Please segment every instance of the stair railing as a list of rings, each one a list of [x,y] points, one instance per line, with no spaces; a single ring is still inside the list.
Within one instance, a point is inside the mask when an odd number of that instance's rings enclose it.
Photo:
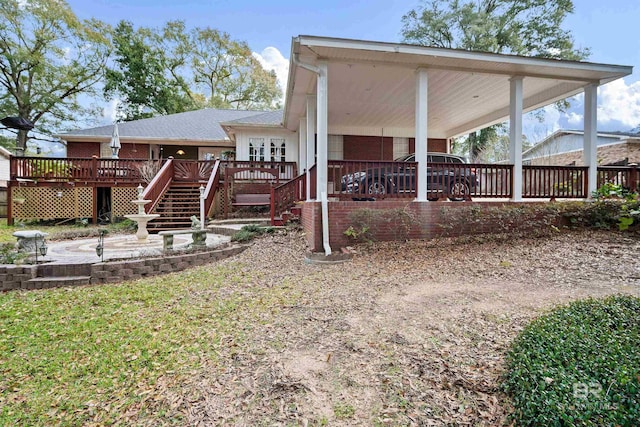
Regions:
[[[221,164],[220,160],[218,158],[213,165],[211,175],[210,175],[203,195],[205,202],[204,211],[206,216],[208,217],[210,213],[216,193],[219,187],[220,178]]]
[[[143,199],[151,201],[147,209],[147,213],[153,212],[165,193],[172,183],[174,175],[174,161],[173,157],[169,157],[160,170],[148,185],[143,193]]]
[[[271,223],[274,224],[276,216],[280,216],[298,201],[305,200],[306,196],[306,174],[305,172],[290,181],[278,186],[271,186]]]

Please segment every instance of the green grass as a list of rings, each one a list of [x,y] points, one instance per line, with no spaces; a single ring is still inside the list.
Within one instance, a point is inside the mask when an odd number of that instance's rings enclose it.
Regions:
[[[555,310],[535,320],[518,336],[508,354],[507,371],[504,388],[511,397],[515,409],[514,418],[520,426],[548,425],[595,426],[611,425],[634,426],[640,418],[640,298],[628,296],[612,296],[602,300],[590,299],[575,302]]]
[[[180,424],[182,419],[168,408],[153,408],[153,414],[143,414],[149,408],[140,401],[153,394],[154,386],[161,376],[175,378],[186,377],[206,363],[215,364],[222,337],[230,337],[238,343],[265,310],[272,310],[296,298],[285,285],[261,289],[228,291],[243,280],[243,265],[229,264],[225,266],[204,267],[146,280],[115,285],[0,294],[0,425],[52,425],[79,426],[89,423],[114,424],[126,413],[139,412],[135,424],[145,422]],[[225,282],[225,293],[218,292]]]

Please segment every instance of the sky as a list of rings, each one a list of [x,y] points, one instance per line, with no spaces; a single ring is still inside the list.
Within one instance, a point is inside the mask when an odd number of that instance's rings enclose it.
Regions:
[[[67,0],[73,10],[80,19],[94,17],[113,25],[122,20],[130,20],[135,26],[161,27],[167,20],[183,19],[188,27],[212,27],[229,33],[233,39],[246,41],[265,68],[275,69],[282,87],[286,85],[292,36],[307,35],[360,39],[391,42],[401,42],[402,16],[419,5],[421,1],[374,0],[324,1],[194,0]],[[572,32],[576,47],[591,48],[590,62],[634,66],[634,73],[626,78],[601,86],[598,93],[598,131],[627,131],[640,127],[640,39],[637,28],[640,16],[640,0],[574,0],[574,14],[567,17],[564,27]],[[552,106],[546,108],[543,123],[530,116],[525,117],[524,131],[530,141],[537,142],[558,129],[583,129],[583,111],[582,96],[577,96],[567,113],[560,113]],[[104,106],[104,123],[113,122],[114,104]]]

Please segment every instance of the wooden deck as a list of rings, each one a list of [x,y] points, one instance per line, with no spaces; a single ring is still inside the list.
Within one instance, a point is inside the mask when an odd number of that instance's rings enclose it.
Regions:
[[[204,161],[167,159],[161,160],[129,159],[13,157],[10,160],[10,178],[8,190],[7,216],[10,224],[15,219],[90,218],[95,222],[98,218],[98,202],[101,192],[108,191],[113,204],[118,204],[115,214],[133,213],[134,206],[130,202],[136,195],[135,187],[146,186],[143,197],[151,201],[146,210],[152,213],[170,188],[177,185],[184,186],[203,187],[206,213],[211,215],[215,209],[223,215],[228,215],[234,205],[253,203],[264,205],[269,200],[272,222],[290,209],[295,203],[306,199],[307,183],[306,172],[298,175],[295,162]],[[384,161],[332,161],[328,163],[328,196],[340,200],[361,200],[410,199],[416,197],[416,181],[417,163]],[[507,199],[513,196],[513,165],[430,163],[428,167],[428,196],[431,200],[454,199]],[[580,166],[523,166],[523,199],[588,199],[588,168]],[[637,166],[607,166],[598,168],[598,188],[607,182],[621,185],[631,191],[638,191],[640,172]],[[312,199],[316,198],[316,170],[314,165],[309,172],[311,185],[309,192]],[[262,195],[241,203],[235,198],[236,194]]]

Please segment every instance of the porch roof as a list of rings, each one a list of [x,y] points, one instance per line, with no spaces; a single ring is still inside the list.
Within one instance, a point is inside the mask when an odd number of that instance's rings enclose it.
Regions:
[[[455,137],[492,124],[507,120],[509,115],[509,78],[517,76],[524,77],[524,110],[529,111],[579,93],[589,83],[603,84],[630,74],[633,67],[626,66],[536,58],[420,46],[405,44],[306,36],[293,38],[288,85],[285,104],[284,125],[291,130],[297,129],[300,118],[305,116],[306,96],[316,94],[316,75],[296,64],[296,59],[312,66],[324,60],[328,65],[329,133],[361,134],[413,136],[415,124],[415,71],[420,68],[429,69],[428,118],[428,136],[435,138]]]

